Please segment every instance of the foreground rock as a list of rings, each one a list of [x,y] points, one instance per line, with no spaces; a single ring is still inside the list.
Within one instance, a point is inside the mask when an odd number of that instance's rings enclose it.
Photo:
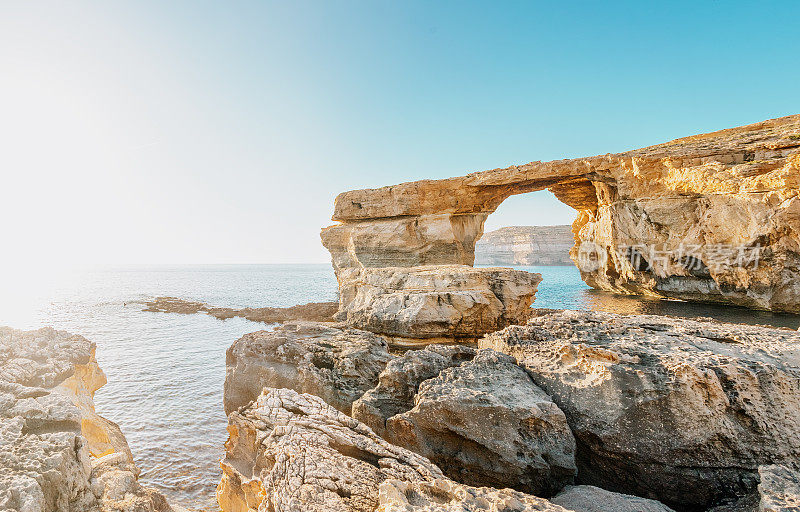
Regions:
[[[555,226],[520,226],[504,227],[490,232],[484,233],[475,245],[475,265],[573,265],[570,255],[570,251],[575,243],[575,238],[570,225],[559,225]]]
[[[205,313],[218,319],[222,320],[235,317],[241,317],[255,322],[276,323],[298,320],[320,322],[333,322],[333,315],[338,311],[338,302],[311,303],[283,308],[270,307],[237,309],[211,306],[201,302],[190,301],[174,297],[158,297],[145,303],[146,308],[142,311],[187,314]]]
[[[602,313],[567,311],[549,313],[532,319],[526,327],[515,326],[485,337],[480,345],[513,355],[564,412],[578,443],[577,458],[580,482],[654,499],[679,507],[704,507],[755,491],[759,465],[800,460],[800,333],[761,327],[643,316],[626,317]]]
[[[229,438],[226,444],[226,453],[221,463],[223,474],[217,493],[221,509],[226,512],[256,510],[293,510],[309,512],[350,511],[374,511],[378,505],[378,486],[386,480],[397,479],[405,482],[428,481],[443,477],[439,469],[424,457],[391,445],[376,435],[364,425],[331,407],[320,398],[286,389],[265,389],[255,402],[243,409],[229,415]]]
[[[291,322],[278,327],[272,331],[260,331],[247,334],[233,343],[226,353],[226,376],[224,390],[224,406],[227,415],[258,398],[264,387],[286,388],[318,396],[341,411],[349,414],[353,402],[377,384],[378,376],[392,358],[388,350],[387,342],[381,337],[369,332],[352,329],[341,329],[325,324],[305,322]]]
[[[94,357],[95,346],[85,338],[49,328],[26,332],[0,327],[0,510],[18,510],[23,512],[76,511],[162,512],[171,510],[164,497],[155,491],[144,488],[137,482],[138,471],[134,465],[124,437],[116,425],[96,414],[92,399],[95,390],[105,383],[105,378]]]
[[[322,230],[322,241],[331,254],[337,276],[347,269],[433,265],[473,265],[476,240],[480,239],[486,217],[511,195],[546,189],[579,212],[572,228],[578,243],[571,253],[588,285],[605,290],[693,300],[722,302],[778,311],[800,312],[800,114],[686,138],[623,153],[521,165],[441,180],[426,180],[385,187],[345,192],[336,197],[333,220],[340,223]]]
[[[577,512],[674,512],[670,508],[657,501],[608,491],[592,486],[582,485],[578,486],[569,486],[551,500],[554,503],[561,506],[567,510]]]
[[[438,376],[422,382],[411,409],[387,419],[385,437],[390,442],[426,456],[439,466],[448,477],[468,485],[500,487],[509,487],[539,496],[550,496],[571,482],[575,475],[575,441],[563,413],[515,362],[514,358],[484,349],[472,361],[443,370]]]
[[[522,323],[530,316],[530,308],[542,275],[504,268],[475,268],[458,265],[405,268],[347,269],[338,274],[340,289],[340,307],[337,318],[357,328],[396,337],[429,339],[444,338],[474,338],[516,323]]]

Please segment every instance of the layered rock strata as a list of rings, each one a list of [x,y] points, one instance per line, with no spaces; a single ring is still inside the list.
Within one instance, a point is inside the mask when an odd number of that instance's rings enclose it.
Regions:
[[[576,242],[570,225],[558,225],[556,226],[521,226],[505,227],[483,234],[476,244],[475,249],[475,265],[573,265],[569,252]]]
[[[264,387],[285,388],[316,395],[341,411],[349,414],[353,402],[377,384],[378,376],[392,358],[388,350],[387,342],[381,337],[369,332],[347,328],[339,328],[326,324],[306,322],[290,322],[277,327],[272,331],[260,331],[244,335],[226,351],[226,376],[224,390],[224,406],[227,414],[248,404],[258,397]]]
[[[340,288],[340,307],[337,319],[357,328],[396,337],[421,339],[474,338],[516,323],[523,323],[530,315],[530,308],[542,275],[502,268],[474,268],[462,265],[380,268],[347,268],[338,273]]]
[[[656,499],[681,509],[700,509],[753,492],[759,481],[759,465],[789,464],[800,459],[800,335],[795,331],[648,316],[623,316],[593,312],[563,311],[543,314],[530,320],[526,326],[513,326],[482,339],[479,345],[512,355],[530,374],[534,382],[548,393],[564,413],[577,441],[578,478],[580,482],[634,495]]]
[[[119,427],[95,413],[92,397],[95,391],[106,382],[94,356],[95,346],[83,337],[47,328],[34,331],[21,331],[0,327],[0,509],[27,512],[72,511],[103,512],[165,512],[171,510],[164,497],[155,491],[143,487],[137,482],[138,472]]]
[[[575,441],[564,414],[545,392],[536,386],[524,370],[517,366],[513,358],[490,350],[481,350],[473,360],[458,366],[445,369],[437,376],[421,383],[412,408],[387,419],[384,437],[390,442],[426,456],[440,467],[448,477],[463,483],[476,486],[509,487],[539,496],[550,496],[571,482],[576,473],[575,456]]]
[[[336,198],[333,217],[339,224],[322,230],[322,242],[330,252],[342,290],[347,284],[342,279],[344,269],[473,264],[475,242],[482,235],[484,221],[508,196],[548,188],[556,197],[578,211],[572,227],[576,243],[571,255],[590,286],[614,292],[727,303],[778,311],[800,312],[800,115],[795,115],[687,138],[623,153],[548,162],[536,162],[441,180],[425,180],[381,188],[344,192]]]

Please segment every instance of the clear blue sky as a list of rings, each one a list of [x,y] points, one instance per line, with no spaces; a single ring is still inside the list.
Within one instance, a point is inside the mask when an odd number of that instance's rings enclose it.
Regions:
[[[799,2],[463,2],[200,2],[196,1],[36,2],[7,0],[0,5],[0,111],[0,133],[8,149],[0,151],[5,200],[0,201],[0,215],[11,222],[4,237],[25,246],[24,261],[64,258],[82,262],[185,263],[328,261],[317,232],[328,223],[337,192],[424,178],[439,178],[518,163],[621,151],[688,135],[800,112],[798,49]],[[511,198],[490,220],[490,226],[570,223],[573,212],[543,194]]]

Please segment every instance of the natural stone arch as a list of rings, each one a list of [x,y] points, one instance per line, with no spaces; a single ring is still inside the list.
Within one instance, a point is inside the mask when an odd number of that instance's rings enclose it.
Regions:
[[[755,308],[800,312],[800,114],[740,127],[686,138],[623,153],[548,162],[536,162],[441,180],[424,180],[380,188],[345,192],[336,198],[333,219],[340,223],[322,230],[322,242],[331,253],[337,275],[346,268],[395,267],[450,264],[473,265],[475,241],[481,236],[486,217],[511,195],[546,189],[579,212],[572,228],[577,239],[572,258],[577,260],[579,243],[593,244],[602,257],[585,267],[577,261],[583,279],[593,287],[621,293],[636,293],[691,300],[733,303]],[[760,250],[760,266],[739,266],[730,254],[712,267],[703,257],[692,260],[680,257],[681,250],[690,247]],[[648,257],[646,267],[619,252],[620,247],[641,251],[659,250],[659,258]],[[699,271],[687,262],[701,260]]]

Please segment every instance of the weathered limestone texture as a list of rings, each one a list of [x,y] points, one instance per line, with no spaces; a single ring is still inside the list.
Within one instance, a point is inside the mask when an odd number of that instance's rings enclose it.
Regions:
[[[324,399],[327,403],[348,414],[354,401],[377,384],[378,376],[392,358],[388,350],[387,342],[381,337],[369,332],[347,328],[341,329],[328,324],[305,322],[291,322],[278,326],[274,331],[260,331],[244,335],[227,350],[224,395],[224,405],[227,415],[258,398],[264,387],[287,388],[303,393],[311,393]]]
[[[286,389],[266,388],[256,401],[242,409],[229,415],[229,438],[226,444],[226,453],[221,463],[223,474],[217,493],[219,505],[224,512],[239,512],[262,510],[316,512],[372,512],[378,507],[378,486],[387,479],[397,479],[405,482],[428,481],[443,477],[441,471],[424,457],[390,444],[376,435],[366,426],[335,409],[318,397]]]
[[[547,188],[578,212],[572,227],[576,243],[572,253],[585,281],[591,286],[609,291],[738,304],[754,308],[800,312],[800,114],[739,127],[685,138],[629,152],[550,162],[536,162],[441,180],[425,180],[380,188],[345,192],[336,197],[333,220],[340,223],[321,232],[341,284],[342,270],[382,267],[413,267],[422,265],[473,264],[475,241],[481,237],[484,221],[508,196]]]
[[[516,323],[523,323],[531,314],[530,307],[542,275],[505,268],[474,268],[462,265],[439,266],[370,268],[349,268],[339,272],[340,308],[337,318],[354,327],[395,337],[424,339],[441,338],[474,338]]]
[[[440,467],[448,477],[468,485],[512,488],[539,496],[549,497],[571,482],[576,473],[575,454],[575,441],[564,414],[516,363],[512,357],[489,350],[481,350],[473,360],[444,370],[437,376],[421,383],[412,408],[387,419],[385,437],[387,441],[425,456]]]
[[[484,233],[475,245],[475,264],[488,265],[573,265],[570,252],[575,242],[571,227],[567,225],[555,226],[518,226],[504,227],[494,231]]]
[[[387,480],[379,487],[379,506],[376,512],[526,512],[566,512],[565,509],[544,499],[508,489],[497,489],[485,487],[471,487],[448,480],[439,479],[432,482],[411,482],[395,480]]]
[[[567,487],[550,501],[568,510],[576,512],[674,512],[670,508],[657,501],[608,491],[592,486],[581,485]]]
[[[414,399],[421,383],[439,375],[444,369],[459,365],[472,359],[476,352],[473,348],[462,345],[446,345],[432,344],[423,349],[406,351],[402,356],[392,360],[380,374],[377,386],[367,392],[353,404],[352,413],[353,417],[366,424],[377,434],[383,437],[385,433],[386,422],[388,418],[407,411],[414,407]]]
[[[793,464],[763,466],[759,468],[760,482],[758,487],[760,498],[758,512],[800,512],[800,459]]]
[[[755,491],[760,465],[789,463],[800,459],[800,333],[787,330],[650,316],[627,316],[581,311],[559,311],[532,318],[526,326],[513,326],[484,338],[479,345],[512,355],[530,374],[534,382],[548,393],[564,413],[577,441],[578,482],[658,500],[676,508],[707,507]]]
[[[96,414],[92,400],[93,393],[106,382],[94,356],[95,346],[85,338],[49,328],[32,331],[20,331],[0,326],[0,510],[12,510],[24,512],[107,512],[165,512],[171,510],[164,497],[155,491],[144,488],[137,482],[138,473],[123,435],[116,425]]]

